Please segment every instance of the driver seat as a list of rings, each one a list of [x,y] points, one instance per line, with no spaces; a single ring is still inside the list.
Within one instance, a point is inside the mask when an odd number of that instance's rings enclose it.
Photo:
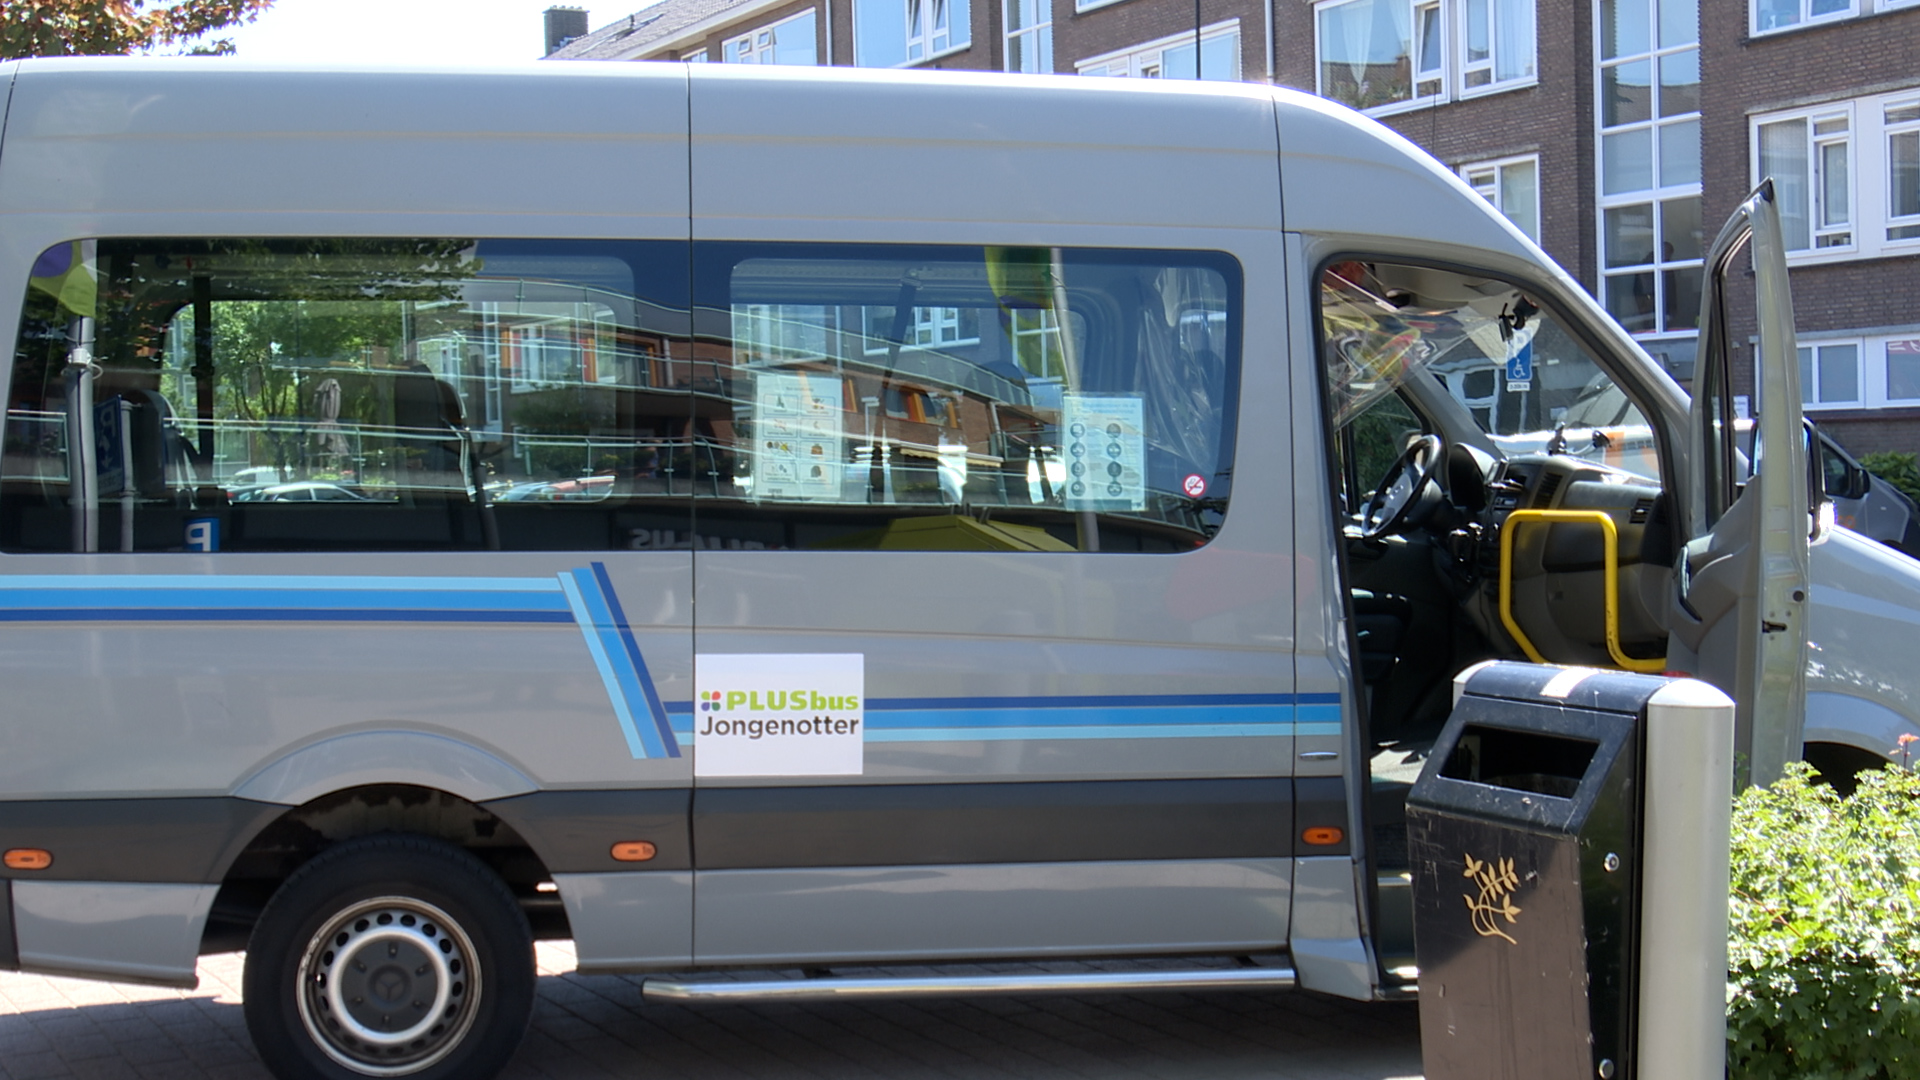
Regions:
[[[1401,596],[1355,588],[1350,592],[1361,679],[1367,686],[1377,686],[1386,680],[1396,666],[1401,643],[1412,621],[1413,609],[1411,601]]]

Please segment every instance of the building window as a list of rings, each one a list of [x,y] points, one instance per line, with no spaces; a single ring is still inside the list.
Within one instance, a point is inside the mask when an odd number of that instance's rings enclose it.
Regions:
[[[1920,405],[1920,334],[1913,334],[1905,337],[1888,339],[1882,345],[1884,357],[1886,397],[1890,404]]]
[[[1885,104],[1882,114],[1886,130],[1889,219],[1885,231],[1887,241],[1905,241],[1920,240],[1920,98]]]
[[[1694,0],[1601,0],[1596,6],[1601,53],[1596,74],[1596,126],[1598,130],[1599,227],[1602,268],[1602,301],[1608,310],[1630,333],[1651,335],[1693,330],[1698,324],[1704,245],[1701,211],[1701,158],[1698,11]]]
[[[977,311],[972,309],[915,307],[910,309],[908,318],[896,328],[897,308],[868,306],[863,311],[865,340],[864,352],[869,355],[886,353],[897,347],[905,349],[938,349],[952,346],[976,344],[980,336]]]
[[[1239,28],[1237,19],[1202,28],[1199,48],[1196,54],[1194,33],[1187,32],[1078,62],[1075,69],[1081,75],[1238,81],[1241,77]]]
[[[1802,345],[1798,347],[1801,387],[1803,405],[1808,408],[1858,407],[1863,403],[1861,369],[1861,343],[1856,341]]]
[[[724,42],[722,54],[724,61],[734,63],[801,65],[811,66],[819,63],[814,9],[809,9],[797,15]]]
[[[1773,179],[1788,249],[1799,262],[1892,255],[1920,245],[1920,97],[1909,91],[1754,118],[1752,132],[1754,179]]]
[[[1535,7],[1531,0],[1330,0],[1316,7],[1316,41],[1318,93],[1359,109],[1380,112],[1531,84],[1536,80]]]
[[[1756,124],[1759,176],[1773,178],[1788,251],[1854,248],[1851,224],[1850,136],[1850,108],[1825,115],[1803,115]]]
[[[1003,0],[1006,31],[1005,67],[1007,71],[1030,73],[1052,73],[1053,67],[1050,0]]]
[[[685,62],[708,62],[710,59],[707,48],[703,47],[694,50],[683,55],[681,59]]]
[[[1752,0],[1752,32],[1761,34],[1808,24],[1846,18],[1858,13],[1857,0]]]
[[[855,61],[858,66],[893,67],[910,65],[967,48],[970,44],[970,0],[854,0]]]
[[[1539,158],[1535,155],[1466,165],[1460,169],[1461,175],[1472,187],[1530,238],[1538,243],[1540,236],[1538,174]]]

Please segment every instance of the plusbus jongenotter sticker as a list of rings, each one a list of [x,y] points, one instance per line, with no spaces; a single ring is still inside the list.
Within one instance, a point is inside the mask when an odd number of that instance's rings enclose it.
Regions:
[[[723,777],[860,775],[864,769],[864,656],[860,654],[699,654],[695,659],[694,775]]]

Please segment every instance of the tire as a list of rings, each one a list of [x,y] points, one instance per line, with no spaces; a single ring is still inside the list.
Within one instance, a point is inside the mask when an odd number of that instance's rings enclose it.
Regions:
[[[279,1080],[354,1080],[366,1077],[406,1077],[421,1080],[484,1080],[502,1068],[523,1037],[531,1017],[535,985],[532,939],[526,919],[505,883],[470,853],[418,836],[380,835],[348,841],[315,857],[289,877],[266,906],[250,938],[243,976],[243,1009],[249,1033],[262,1059]]]

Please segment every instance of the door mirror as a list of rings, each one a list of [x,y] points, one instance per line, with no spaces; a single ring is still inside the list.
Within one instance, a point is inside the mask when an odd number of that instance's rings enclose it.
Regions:
[[[1871,477],[1867,470],[1818,429],[1809,421],[1807,425],[1810,441],[1810,459],[1818,473],[1818,483],[1814,490],[1821,491],[1830,499],[1859,499],[1867,494],[1871,485]]]

